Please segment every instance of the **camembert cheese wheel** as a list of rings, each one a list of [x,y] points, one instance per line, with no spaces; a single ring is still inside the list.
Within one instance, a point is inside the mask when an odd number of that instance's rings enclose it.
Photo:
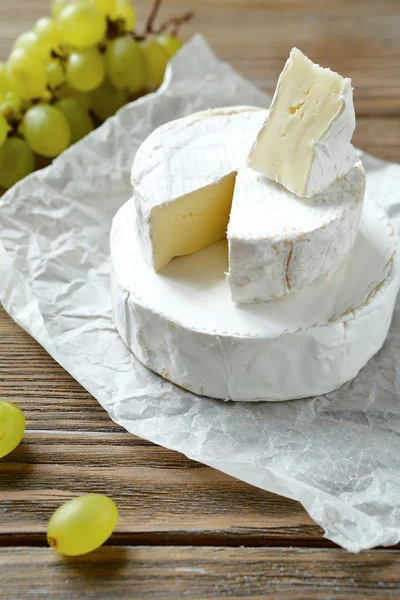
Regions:
[[[144,259],[140,250],[140,239],[132,228],[136,199],[132,199],[123,206],[114,219],[111,235],[112,275],[111,291],[114,323],[126,344],[142,363],[165,378],[197,394],[223,399],[258,401],[263,400],[277,401],[323,394],[333,390],[352,378],[381,347],[388,331],[399,285],[395,260],[397,238],[390,222],[381,208],[370,198],[365,205],[355,246],[338,270],[329,276],[318,278],[304,290],[278,301],[259,304],[234,304],[224,272],[228,270],[228,249],[226,239],[211,245],[198,252],[173,260],[158,274]]]
[[[262,302],[282,298],[305,287],[320,275],[325,275],[336,269],[353,246],[362,209],[366,176],[359,162],[342,179],[332,184],[324,193],[309,200],[297,198],[285,188],[245,167],[245,159],[258,131],[268,112],[252,107],[226,107],[202,112],[170,122],[154,131],[141,146],[134,161],[132,176],[136,231],[142,255],[156,271],[160,271],[175,257],[189,254],[225,238],[228,230],[229,246],[229,282],[235,302]]]

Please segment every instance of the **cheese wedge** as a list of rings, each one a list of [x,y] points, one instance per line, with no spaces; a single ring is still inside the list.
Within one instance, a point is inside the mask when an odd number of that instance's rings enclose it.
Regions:
[[[328,274],[336,269],[354,245],[362,211],[365,187],[365,173],[362,165],[359,161],[343,178],[338,180],[323,192],[310,199],[299,198],[280,185],[249,168],[240,170],[237,175],[228,233],[229,249],[229,265],[228,280],[234,302],[261,302],[280,298],[303,289],[319,276]]]
[[[155,130],[142,145],[137,154],[132,169],[132,174],[136,211],[136,224],[141,249],[146,260],[158,271],[174,257],[192,253],[225,237],[231,207],[236,171],[244,162],[253,140],[265,119],[267,111],[251,107],[230,107],[205,111],[171,122]]]
[[[141,255],[139,238],[132,229],[136,200],[131,200],[122,207],[114,219],[111,234],[112,275],[111,290],[114,323],[126,344],[142,363],[168,380],[201,395],[234,400],[282,400],[328,393],[352,378],[381,347],[388,331],[399,286],[395,261],[397,238],[389,220],[372,198],[365,205],[355,246],[338,270],[329,277],[320,277],[302,291],[279,301],[259,304],[238,305],[234,303],[224,273],[228,266],[226,240],[171,262],[158,275]]]
[[[294,47],[279,78],[268,116],[259,133],[248,157],[247,165],[279,183],[300,197],[310,197],[325,190],[337,179],[345,175],[357,160],[356,152],[351,143],[355,122],[351,80],[313,63],[298,49]]]

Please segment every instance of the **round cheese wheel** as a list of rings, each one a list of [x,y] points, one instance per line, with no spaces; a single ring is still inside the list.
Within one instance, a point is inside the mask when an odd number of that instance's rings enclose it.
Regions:
[[[228,269],[228,249],[226,239],[197,252],[173,259],[159,274],[143,258],[134,225],[135,209],[133,198],[121,208],[114,220],[111,234],[112,276],[111,288],[114,323],[125,343],[142,363],[168,380],[197,394],[235,401],[284,400],[318,395],[332,391],[356,376],[358,372],[381,347],[387,334],[399,285],[395,260],[397,237],[383,210],[370,199],[365,206],[354,248],[335,273],[319,277],[304,290],[278,301],[256,304],[237,304],[233,302],[225,274]]]

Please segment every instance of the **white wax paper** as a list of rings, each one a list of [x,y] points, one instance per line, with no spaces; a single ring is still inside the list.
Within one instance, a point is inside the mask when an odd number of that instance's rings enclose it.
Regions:
[[[175,450],[254,485],[300,501],[313,519],[325,529],[325,536],[351,551],[397,543],[400,538],[400,375],[397,367],[400,355],[400,307],[398,302],[387,343],[354,380],[335,392],[321,397],[280,403],[228,403],[196,396],[169,383],[142,366],[124,345],[113,326],[109,293],[109,233],[112,217],[131,194],[130,171],[135,152],[146,136],[164,122],[205,108],[236,104],[269,105],[269,98],[215,57],[203,39],[198,35],[173,60],[161,90],[124,107],[116,116],[61,156],[49,167],[33,174],[5,194],[0,205],[0,298],[7,312],[98,400],[113,419],[132,433]],[[400,228],[400,167],[364,155],[369,193],[375,195]]]

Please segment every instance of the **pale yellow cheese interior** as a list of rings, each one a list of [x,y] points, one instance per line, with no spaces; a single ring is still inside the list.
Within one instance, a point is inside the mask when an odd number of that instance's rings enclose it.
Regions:
[[[229,219],[233,195],[236,173],[234,172],[219,180],[219,182],[197,190],[173,201],[154,207],[151,212],[151,233],[153,244],[155,270],[158,271],[170,261],[173,257],[185,255],[199,250],[225,237]]]
[[[338,74],[315,65],[297,49],[292,54],[292,62],[288,63],[280,78],[278,85],[276,98],[268,119],[258,136],[257,141],[249,158],[249,166],[283,185],[299,196],[306,195],[307,179],[310,171],[312,159],[312,142],[321,138],[336,115],[341,112],[343,101],[341,95],[347,82]]]

